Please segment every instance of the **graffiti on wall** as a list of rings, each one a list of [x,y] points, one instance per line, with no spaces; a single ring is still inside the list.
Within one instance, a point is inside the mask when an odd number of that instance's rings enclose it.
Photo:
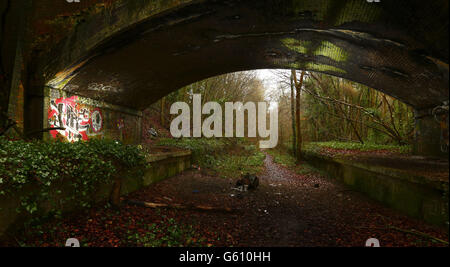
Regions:
[[[60,134],[65,137],[68,141],[72,142],[89,139],[89,135],[99,133],[103,127],[103,118],[101,110],[97,108],[91,110],[84,106],[77,103],[78,98],[76,95],[68,98],[59,98],[50,101],[50,108],[48,112],[48,117],[50,128],[64,128],[61,129],[49,131],[53,138],[57,138],[57,135]]]
[[[96,83],[90,83],[88,86],[88,90],[103,92],[106,92],[119,93],[123,91],[117,86],[111,85],[107,85]]]
[[[97,108],[93,110],[91,114],[91,122],[92,130],[94,133],[98,133],[102,130],[103,126],[103,117],[101,112],[100,109]]]

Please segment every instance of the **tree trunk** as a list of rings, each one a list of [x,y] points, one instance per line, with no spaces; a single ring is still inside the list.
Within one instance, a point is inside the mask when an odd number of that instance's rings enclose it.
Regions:
[[[296,146],[297,144],[297,149],[296,154],[297,158],[297,162],[301,162],[301,147],[302,143],[301,126],[300,116],[301,100],[301,90],[305,71],[301,72],[300,80],[301,81],[297,82],[296,71],[292,69],[292,73],[294,78],[294,82],[296,89],[296,119],[297,137]]]
[[[295,106],[295,92],[294,87],[293,76],[292,73],[290,78],[291,94],[291,111],[292,131],[292,149],[294,157],[296,157],[297,153],[296,152],[297,149],[296,144],[296,133]]]

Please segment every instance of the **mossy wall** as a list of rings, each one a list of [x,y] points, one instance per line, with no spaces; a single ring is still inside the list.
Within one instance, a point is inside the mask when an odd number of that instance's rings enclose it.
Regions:
[[[326,172],[330,178],[335,179],[366,195],[368,197],[376,200],[391,208],[395,209],[409,216],[420,219],[432,224],[448,228],[449,215],[448,210],[448,184],[432,183],[425,184],[417,181],[423,181],[423,177],[396,177],[381,169],[377,170],[377,166],[365,166],[361,164],[356,165],[351,162],[338,159],[334,159],[311,153],[304,154],[306,160],[313,166]]]

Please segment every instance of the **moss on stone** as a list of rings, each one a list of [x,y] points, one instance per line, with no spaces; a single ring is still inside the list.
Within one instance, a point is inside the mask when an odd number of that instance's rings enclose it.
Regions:
[[[349,53],[343,49],[339,47],[328,41],[322,41],[319,47],[314,51],[314,55],[319,56],[324,56],[330,58],[335,61],[340,62],[344,62],[348,59]]]
[[[284,38],[286,39],[282,39],[281,41],[285,47],[286,47],[289,49],[298,53],[305,54],[308,52],[308,48],[310,47],[311,43],[310,41],[296,40],[298,39],[290,38]]]
[[[285,38],[281,40],[281,41],[284,46],[290,50],[294,51],[300,54],[309,55],[319,56],[323,56],[337,62],[344,62],[348,60],[349,54],[348,52],[334,44],[328,41],[323,41],[318,44],[313,44],[311,41],[299,40],[292,38]],[[338,69],[337,72],[341,72]]]
[[[301,63],[295,62],[296,63],[291,63],[286,67],[290,68],[306,70],[321,72],[325,72],[342,73],[340,74],[346,73],[346,71],[342,69],[329,65],[324,64],[320,64],[312,62]]]

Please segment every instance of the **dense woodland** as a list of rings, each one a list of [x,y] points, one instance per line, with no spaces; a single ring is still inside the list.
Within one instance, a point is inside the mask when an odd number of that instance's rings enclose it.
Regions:
[[[192,94],[202,94],[202,102],[215,101],[224,104],[225,102],[270,101],[279,103],[279,147],[297,150],[298,142],[301,148],[302,143],[331,141],[344,142],[355,142],[363,144],[396,145],[407,145],[411,143],[413,138],[414,122],[413,109],[407,105],[381,92],[360,84],[336,77],[318,73],[296,71],[272,70],[279,78],[277,90],[268,90],[257,76],[254,71],[231,73],[207,79],[187,86],[167,96],[151,107],[152,110],[160,112],[163,125],[168,128],[173,115],[169,114],[170,104],[179,101],[190,103]]]
[[[343,79],[323,74],[308,72],[303,72],[303,80],[301,72],[293,71],[289,73],[277,70],[277,74],[283,77],[276,91],[269,96],[280,103],[280,117],[291,119],[280,121],[280,134],[282,144],[296,143],[291,132],[299,127],[301,139],[305,142],[330,141],[357,142],[361,143],[407,145],[411,143],[413,138],[414,120],[412,108],[401,102],[381,92],[360,84]],[[300,121],[296,123],[296,113],[299,106]],[[300,101],[296,102],[298,97]]]

